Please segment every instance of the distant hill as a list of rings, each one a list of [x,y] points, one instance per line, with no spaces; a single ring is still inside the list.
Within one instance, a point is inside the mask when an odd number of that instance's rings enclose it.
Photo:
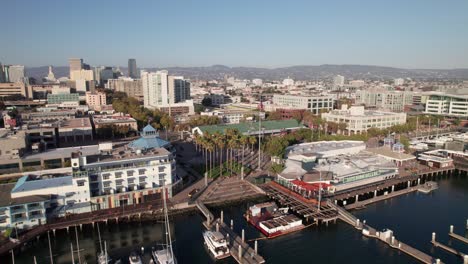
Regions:
[[[244,67],[230,67],[222,65],[214,65],[205,67],[178,67],[156,68],[145,68],[148,70],[155,70],[166,69],[172,74],[177,75],[181,75],[187,78],[204,80],[217,79],[221,79],[225,76],[233,76],[240,79],[247,79],[260,78],[266,80],[280,80],[289,76],[296,80],[312,80],[318,78],[330,78],[335,75],[340,74],[344,76],[348,79],[383,79],[404,78],[427,79],[464,79],[468,80],[468,69],[405,69],[379,66],[359,65],[333,65],[305,66],[295,66],[270,69],[266,68]],[[42,78],[46,76],[48,72],[48,66],[36,67],[26,68],[26,72],[29,77]],[[69,68],[65,66],[54,67],[54,73],[57,78],[69,75]],[[124,74],[128,73],[126,67],[120,67]]]

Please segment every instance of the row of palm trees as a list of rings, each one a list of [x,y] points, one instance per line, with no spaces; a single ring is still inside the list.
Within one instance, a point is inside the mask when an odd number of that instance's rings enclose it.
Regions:
[[[219,161],[219,167],[220,177],[223,173],[223,163],[226,162],[227,169],[232,174],[235,160],[237,164],[241,163],[243,167],[245,162],[244,160],[246,147],[253,150],[257,140],[255,136],[247,136],[240,134],[238,130],[232,129],[227,129],[224,134],[217,132],[211,134],[206,131],[203,135],[195,134],[195,142],[197,151],[201,153],[205,159],[205,172],[209,172],[209,176],[213,178],[213,170],[216,166],[214,162]],[[239,157],[238,152],[242,150],[241,162],[239,162]]]

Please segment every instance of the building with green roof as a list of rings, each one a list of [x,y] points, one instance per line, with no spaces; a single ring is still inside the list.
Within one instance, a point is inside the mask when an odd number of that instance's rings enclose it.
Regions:
[[[196,134],[202,135],[205,133],[213,134],[217,132],[223,135],[227,130],[231,129],[239,131],[242,135],[258,135],[260,128],[260,124],[264,134],[276,134],[295,130],[305,127],[294,119],[287,120],[278,120],[268,121],[256,122],[247,122],[235,124],[231,124],[211,125],[194,127],[192,130],[192,134],[198,133]]]

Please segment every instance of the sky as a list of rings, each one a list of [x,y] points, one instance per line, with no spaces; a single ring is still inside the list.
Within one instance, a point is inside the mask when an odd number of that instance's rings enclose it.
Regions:
[[[4,64],[22,64],[30,67],[47,65],[66,66],[70,57],[79,57],[91,65],[126,66],[128,58],[136,58],[138,67],[203,66],[218,64],[230,66],[242,66],[274,68],[297,65],[346,64],[375,65],[408,68],[468,68],[468,1],[464,0],[322,0],[282,0],[112,0],[18,0],[10,1],[6,0],[1,3],[0,14],[3,24],[0,34],[0,62]]]

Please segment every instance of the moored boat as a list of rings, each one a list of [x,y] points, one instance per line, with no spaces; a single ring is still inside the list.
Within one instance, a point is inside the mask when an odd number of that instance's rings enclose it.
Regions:
[[[230,253],[227,241],[223,234],[219,232],[215,231],[204,231],[203,234],[205,244],[210,252],[213,256],[214,258],[218,259],[222,259],[227,257],[230,256]]]

